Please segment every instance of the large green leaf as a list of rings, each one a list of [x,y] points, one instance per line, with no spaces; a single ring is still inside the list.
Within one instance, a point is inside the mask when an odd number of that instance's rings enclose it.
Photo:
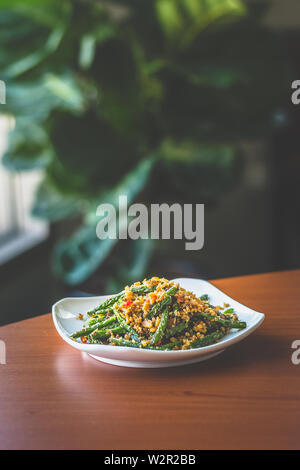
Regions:
[[[23,70],[22,63],[26,63],[27,57],[34,55],[39,54],[40,48],[44,46],[45,42],[51,33],[49,29],[36,23],[29,18],[25,18],[19,14],[9,10],[8,11],[0,9],[0,58],[1,78],[6,79],[11,75],[14,75],[15,65],[20,63]]]
[[[95,50],[95,57],[90,69],[91,76],[98,85],[100,99],[101,115],[114,126],[118,133],[125,135],[133,135],[137,138],[139,134],[136,129],[141,130],[140,122],[144,112],[142,94],[139,65],[134,54],[132,45],[120,35],[117,37],[113,37],[109,40],[103,42],[97,43]]]
[[[63,27],[58,27],[50,33],[45,43],[38,49],[34,52],[14,62],[4,69],[4,76],[9,79],[18,77],[33,68],[46,58],[47,56],[55,51],[59,45],[63,37],[65,31]]]
[[[105,23],[99,24],[85,35],[83,35],[80,41],[79,58],[79,64],[82,69],[88,69],[92,64],[95,58],[96,49],[97,45],[102,44],[109,40],[117,35],[117,31],[115,25]]]
[[[71,12],[71,2],[68,0],[25,0],[0,0],[0,10],[9,10],[17,13],[36,22],[50,27],[54,27],[67,21]]]
[[[237,146],[226,144],[198,144],[193,141],[178,141],[170,139],[166,139],[162,144],[158,152],[160,159],[160,175],[157,175],[158,183],[164,188],[166,200],[179,200],[185,202],[197,201],[203,203],[210,203],[226,192],[237,183],[241,162],[240,157],[240,153]]]
[[[267,32],[260,27],[254,27],[246,21],[243,25],[237,25],[234,29],[227,27],[225,31],[205,33],[189,52],[184,53],[177,61],[162,70],[159,75],[164,91],[160,111],[161,126],[165,134],[179,140],[188,139],[205,142],[235,142],[240,139],[263,138],[272,127],[273,116],[277,109],[284,108],[284,90],[291,74],[284,51],[286,46],[275,32]],[[273,48],[276,53],[268,54]],[[265,57],[269,54],[269,59],[266,63]]]
[[[6,113],[10,113],[16,116],[16,125],[9,137],[9,145],[3,159],[4,165],[10,170],[29,170],[47,166],[53,159],[53,155],[52,146],[45,129],[44,122],[49,116],[54,109],[62,109],[78,113],[82,111],[85,105],[80,88],[76,80],[69,74],[58,76],[51,74],[45,74],[42,80],[33,82],[9,83],[7,87],[7,104],[0,108]]]
[[[10,1],[0,0],[0,63],[2,76],[6,79],[14,79],[31,70],[56,51],[65,33],[68,24],[71,11],[69,2],[31,1],[22,2],[20,1]]]
[[[73,285],[81,283],[89,277],[100,265],[106,258],[116,244],[118,240],[109,238],[102,240],[98,239],[96,232],[96,228],[97,218],[95,209],[87,219],[86,224],[67,240],[60,243],[56,248],[54,255],[54,267],[56,274],[68,283]],[[149,178],[154,163],[154,159],[150,158],[141,162],[136,169],[129,173],[117,187],[98,203],[110,203],[117,207],[119,195],[127,196],[128,204],[143,190]],[[121,224],[127,222],[122,219]]]
[[[180,6],[176,0],[158,0],[156,3],[158,17],[163,27],[164,31],[168,37],[173,38],[177,36],[177,34],[183,30],[185,25],[184,19],[182,16]]]
[[[86,205],[83,201],[81,202],[76,198],[69,198],[60,194],[45,179],[37,189],[33,206],[31,211],[33,216],[42,219],[53,222],[64,219],[69,216],[77,213],[86,211]]]
[[[140,159],[136,142],[131,136],[126,137],[117,132],[115,128],[108,122],[96,114],[92,109],[81,115],[75,115],[63,112],[53,114],[49,127],[49,133],[57,158],[49,168],[49,176],[59,191],[66,193],[80,193],[95,197],[101,190],[110,188],[119,182],[123,175],[134,168]]]
[[[45,73],[41,79],[34,81],[27,80],[20,82],[14,82],[8,81],[6,88],[6,105],[1,108],[6,113],[10,113],[18,117],[27,118],[28,122],[40,122],[48,118],[51,112],[56,108],[70,111],[78,113],[84,110],[85,104],[84,98],[78,82],[75,76],[68,73],[63,74],[59,76],[51,73]]]
[[[51,148],[48,138],[43,128],[40,126],[23,118],[21,118],[16,120],[16,124],[9,136],[9,142],[8,147],[3,157],[2,162],[7,169],[11,171],[23,171],[46,167],[51,160],[52,155]]]

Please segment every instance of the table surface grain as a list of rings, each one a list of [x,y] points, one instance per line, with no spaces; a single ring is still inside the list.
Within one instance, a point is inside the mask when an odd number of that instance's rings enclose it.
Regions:
[[[300,449],[300,367],[291,362],[293,340],[300,339],[300,270],[217,280],[212,283],[240,302],[266,314],[266,319],[262,326],[245,340],[229,349],[216,358],[195,365],[166,369],[129,369],[101,363],[71,348],[57,334],[49,314],[0,328],[0,339],[6,342],[7,365],[0,365],[0,449],[233,449]]]

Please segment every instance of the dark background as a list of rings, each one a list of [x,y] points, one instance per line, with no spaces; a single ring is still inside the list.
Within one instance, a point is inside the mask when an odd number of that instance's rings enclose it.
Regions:
[[[281,97],[281,106],[274,115],[274,125],[271,131],[267,131],[263,138],[243,140],[241,143],[243,163],[238,181],[213,204],[208,204],[205,209],[205,246],[199,253],[184,251],[184,242],[161,243],[151,257],[145,275],[161,275],[168,278],[183,276],[210,279],[289,269],[300,268],[300,226],[299,221],[300,205],[300,139],[299,135],[300,115],[300,105],[296,106],[291,103],[291,81],[286,83],[286,95]],[[53,302],[63,296],[107,293],[107,279],[113,275],[113,267],[108,259],[85,281],[75,286],[68,285],[54,276],[51,266],[51,254],[57,240],[69,230],[70,223],[65,221],[51,223],[49,238],[37,246],[0,266],[0,323],[6,323],[49,312]],[[300,32],[300,9],[297,1],[273,1],[266,22],[274,29],[280,32],[289,61],[293,65],[294,75],[291,80],[300,79],[300,54],[299,50]],[[128,250],[122,241],[117,250]],[[118,251],[113,256],[118,259]],[[202,201],[190,200],[194,203]]]

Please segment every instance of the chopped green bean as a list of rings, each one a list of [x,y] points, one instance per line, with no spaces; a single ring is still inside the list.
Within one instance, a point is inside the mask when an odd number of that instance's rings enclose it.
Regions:
[[[151,345],[154,345],[161,341],[164,335],[167,326],[168,316],[169,318],[169,313],[168,309],[165,309],[162,313],[161,319],[156,331],[152,338],[151,343]]]
[[[98,306],[92,310],[88,312],[87,313],[88,316],[92,316],[92,315],[101,313],[106,310],[107,310],[124,297],[125,293],[125,291],[123,291],[107,299]],[[146,286],[135,286],[131,288],[131,292],[139,294],[144,293],[148,293],[154,290],[154,288],[150,288]]]
[[[110,336],[112,334],[121,334],[125,332],[126,330],[120,325],[113,328],[103,329],[99,330],[95,330],[91,335],[93,338],[94,339],[102,338],[106,338]]]
[[[139,343],[135,343],[131,341],[127,340],[123,338],[115,338],[115,337],[111,339],[111,343],[116,345],[129,347],[140,348],[141,346],[141,344]]]
[[[107,326],[112,323],[116,320],[116,315],[115,317],[114,315],[109,318],[105,320],[98,322],[89,327],[83,329],[79,331],[74,333],[71,337],[74,339],[91,334],[94,330]]]
[[[180,340],[176,341],[165,344],[164,345],[155,347],[154,349],[159,350],[170,350],[177,346],[181,346],[182,342],[183,341]]]
[[[165,292],[165,295],[163,299],[159,302],[153,305],[153,306],[148,315],[149,320],[150,319],[158,314],[168,305],[172,302],[172,296],[177,292],[178,288],[177,286],[174,286]]]
[[[104,310],[106,310],[113,305],[124,296],[125,292],[123,291],[118,294],[107,299],[99,305],[99,306],[88,312],[87,313],[88,316],[92,316],[94,314],[100,313]]]
[[[220,318],[219,316],[215,315],[216,316],[203,312],[200,313],[196,315],[201,317],[205,319],[212,320],[213,322],[223,326],[227,328],[242,329],[246,328],[247,325],[246,322],[241,321],[237,320],[232,320]]]
[[[137,333],[123,318],[120,314],[117,314],[117,317],[119,321],[121,326],[130,334],[130,338],[134,339],[136,342],[140,343],[141,341]]]
[[[165,336],[167,338],[168,338],[172,337],[181,332],[185,331],[188,327],[188,323],[186,322],[182,322],[175,326],[168,329],[167,330]]]
[[[190,345],[191,348],[195,348],[204,347],[212,344],[217,342],[218,341],[223,337],[224,337],[225,333],[221,331],[217,331],[215,332],[203,337],[196,340]]]
[[[86,336],[90,334],[95,330],[98,328],[97,324],[90,327],[80,330],[76,332],[72,335],[71,336],[72,339],[76,339],[82,337],[82,336]]]

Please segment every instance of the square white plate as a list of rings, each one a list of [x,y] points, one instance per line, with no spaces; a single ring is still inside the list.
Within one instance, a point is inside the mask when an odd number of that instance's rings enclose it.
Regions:
[[[200,296],[204,294],[208,294],[212,305],[222,305],[227,303],[234,308],[240,320],[247,322],[247,327],[241,331],[233,330],[216,344],[196,349],[172,351],[161,351],[97,344],[86,344],[70,339],[70,335],[81,329],[88,317],[85,314],[110,296],[106,296],[75,298],[65,298],[54,304],[52,308],[52,314],[55,327],[62,338],[71,346],[90,355],[98,360],[116,365],[130,367],[155,368],[178,366],[206,360],[220,353],[230,346],[244,339],[257,328],[264,321],[264,314],[255,311],[232,299],[207,281],[187,278],[173,279],[173,281],[179,283],[181,287]],[[76,319],[80,312],[85,316],[83,321]]]

